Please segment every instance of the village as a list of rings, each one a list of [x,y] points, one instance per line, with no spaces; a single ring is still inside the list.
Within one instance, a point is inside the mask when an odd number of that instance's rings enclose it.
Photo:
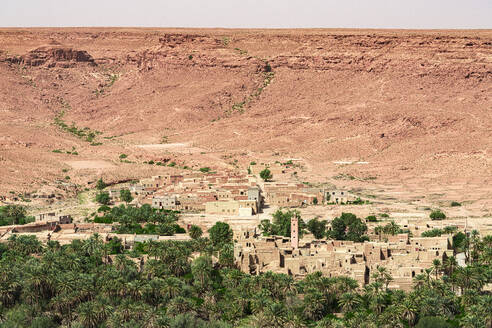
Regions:
[[[316,208],[317,212],[335,209],[340,212],[355,211],[369,206],[370,201],[348,191],[328,186],[300,183],[296,178],[297,162],[290,160],[284,163],[251,163],[246,173],[236,170],[213,171],[209,168],[204,168],[196,172],[162,175],[106,187],[102,192],[107,194],[112,205],[126,204],[133,207],[150,206],[154,209],[179,213],[178,223],[186,232],[195,224],[205,232],[218,222],[225,222],[232,228],[234,235],[234,251],[235,263],[240,270],[248,274],[259,275],[269,271],[287,274],[299,280],[311,273],[319,272],[328,277],[347,276],[356,280],[362,287],[374,281],[373,273],[383,266],[392,279],[387,287],[395,289],[411,290],[415,276],[424,273],[437,260],[441,263],[456,255],[459,265],[465,265],[461,254],[453,254],[453,232],[460,231],[467,233],[476,230],[485,235],[490,234],[492,227],[485,219],[449,218],[445,220],[433,220],[427,217],[399,218],[396,223],[399,228],[391,233],[381,233],[381,226],[396,221],[387,215],[362,219],[367,227],[367,240],[359,242],[349,240],[317,239],[309,233],[300,236],[298,217]],[[76,218],[60,210],[36,214],[34,223],[0,227],[0,242],[7,242],[12,235],[34,235],[42,242],[55,241],[63,245],[68,244],[75,240],[86,240],[97,232],[106,242],[118,236],[125,249],[131,249],[138,243],[167,240],[185,241],[191,239],[187,233],[177,233],[173,235],[117,233],[117,223],[96,223],[92,220]],[[290,237],[264,234],[259,228],[260,221],[272,219],[272,214],[278,209],[295,210],[290,226]],[[422,236],[424,232],[438,229],[444,233],[435,236]],[[122,199],[123,191],[131,193],[131,200],[126,202]],[[307,223],[312,217],[303,217]],[[328,230],[331,222],[328,218]]]

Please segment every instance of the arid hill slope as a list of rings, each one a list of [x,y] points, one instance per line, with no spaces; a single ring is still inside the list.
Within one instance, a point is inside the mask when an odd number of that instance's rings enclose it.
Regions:
[[[433,181],[489,184],[492,176],[492,31],[276,30],[24,29],[2,29],[0,35],[0,194],[13,190],[34,190],[45,184],[69,175],[73,182],[85,184],[101,174],[122,178],[130,178],[153,174],[163,169],[141,163],[150,160],[176,160],[197,165],[214,164],[231,155],[245,163],[255,158],[304,158],[312,171],[328,178],[339,172],[360,177],[374,177],[388,182],[409,181]],[[173,143],[184,144],[192,150],[173,151]],[[124,152],[132,163],[122,163],[117,157]],[[68,132],[73,121],[75,131],[81,131],[82,138]],[[137,146],[170,143],[169,147]],[[86,137],[97,130],[94,139]],[[65,154],[75,149],[78,155]],[[341,164],[360,161],[366,164]]]

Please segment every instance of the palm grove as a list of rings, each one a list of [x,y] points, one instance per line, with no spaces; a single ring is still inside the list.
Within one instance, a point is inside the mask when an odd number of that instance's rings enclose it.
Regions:
[[[383,266],[373,274],[373,283],[363,287],[354,280],[346,277],[324,277],[318,273],[310,274],[298,282],[288,275],[270,273],[254,277],[235,269],[232,230],[226,223],[219,222],[209,230],[209,238],[203,238],[200,227],[192,226],[189,232],[193,240],[136,243],[132,250],[125,250],[120,240],[115,237],[105,244],[97,233],[85,241],[75,240],[70,244],[61,246],[52,240],[43,246],[34,236],[12,236],[6,244],[0,244],[0,319],[4,327],[266,327],[484,327],[491,324],[492,296],[482,288],[491,281],[492,236],[482,238],[476,233],[462,236],[457,251],[466,253],[467,267],[458,266],[455,257],[450,257],[443,264],[436,260],[433,266],[414,278],[414,291],[409,293],[387,289],[392,278]],[[305,224],[299,217],[301,231],[309,230],[323,237],[365,241],[366,224],[352,214],[346,213],[333,221],[334,227],[328,231],[323,221]],[[134,223],[142,220],[140,215],[148,215],[152,218],[149,229],[169,229],[169,234],[175,230],[175,214],[155,212],[142,213],[123,207],[104,210],[103,220],[119,221],[124,229],[135,229]],[[290,234],[290,217],[296,213],[277,211],[271,223],[263,222],[260,227],[265,234]]]

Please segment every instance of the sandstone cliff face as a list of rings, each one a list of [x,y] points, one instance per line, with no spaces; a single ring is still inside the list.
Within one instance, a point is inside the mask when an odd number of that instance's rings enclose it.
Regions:
[[[0,153],[8,172],[0,183],[4,190],[30,179],[37,182],[59,176],[63,164],[74,159],[52,153],[52,149],[78,147],[79,159],[112,161],[122,153],[130,153],[144,160],[155,154],[136,145],[159,143],[164,136],[170,143],[186,143],[217,154],[206,161],[222,161],[225,152],[245,154],[252,158],[276,154],[281,157],[301,157],[327,177],[340,173],[400,180],[418,176],[425,176],[443,180],[457,178],[485,181],[491,177],[492,129],[492,35],[490,31],[376,31],[320,30],[291,31],[98,29],[42,29],[20,31],[0,30],[0,89],[9,91],[0,93],[0,128],[7,133],[10,148]],[[63,111],[66,124],[102,132],[100,146],[95,147],[59,128],[53,121]],[[111,170],[124,177],[140,172],[140,166],[129,169],[116,162]],[[337,166],[333,162],[359,161],[371,163],[365,166]],[[18,168],[25,162],[31,163],[33,174],[26,177]],[[84,182],[99,172],[73,172]]]

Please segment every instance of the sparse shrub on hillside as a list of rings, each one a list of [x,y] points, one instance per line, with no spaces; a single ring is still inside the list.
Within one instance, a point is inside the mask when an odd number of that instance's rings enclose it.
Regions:
[[[461,206],[461,203],[454,201],[451,202],[451,207],[457,207]]]
[[[199,169],[202,173],[206,173],[210,172],[211,169],[208,167],[203,167]]]
[[[366,218],[367,223],[368,222],[376,222],[378,221],[376,216],[372,215],[368,216]]]
[[[389,218],[389,214],[385,213],[381,213],[380,215],[379,213],[379,216],[385,218]]]
[[[435,210],[430,214],[430,218],[433,220],[442,220],[446,218],[446,215],[440,210]]]
[[[107,187],[107,185],[103,180],[101,177],[97,182],[96,184],[96,188],[99,190],[102,190]]]
[[[257,162],[253,161],[251,163],[250,161],[250,166],[253,166],[257,164],[255,163]]]
[[[125,159],[129,156],[128,155],[123,153],[124,154],[120,154],[119,157],[119,159]]]
[[[173,161],[173,163],[172,161],[169,165],[168,163],[168,167],[175,167],[177,165],[176,162]]]

